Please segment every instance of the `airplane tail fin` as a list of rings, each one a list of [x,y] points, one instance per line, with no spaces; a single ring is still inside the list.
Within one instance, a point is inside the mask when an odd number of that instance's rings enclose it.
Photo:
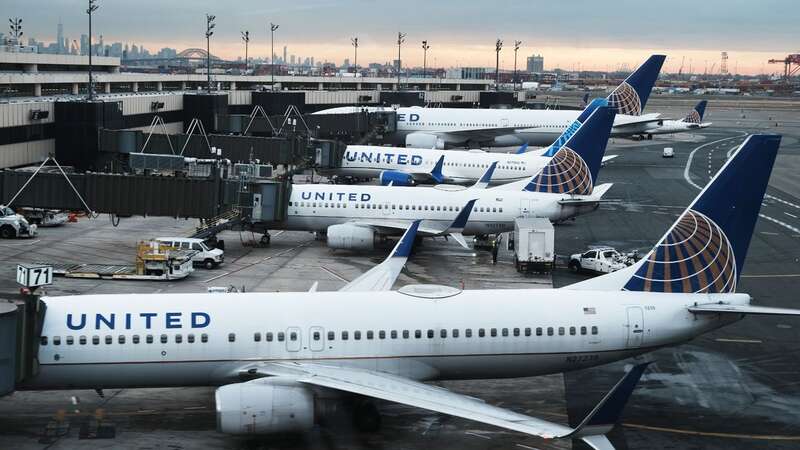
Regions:
[[[528,146],[529,146],[527,142],[524,142],[515,153],[516,154],[523,154],[527,152],[528,150]]]
[[[781,139],[780,135],[751,135],[686,209],[653,249],[640,261],[625,269],[568,287],[570,289],[622,289],[632,291],[686,293],[730,293],[735,292]]]
[[[607,97],[610,105],[616,108],[618,114],[632,115],[636,116],[641,115],[664,62],[666,57],[665,55],[652,55],[638,68],[632,73]]]
[[[555,154],[547,165],[525,185],[524,190],[534,192],[559,193],[570,193],[590,196],[600,168],[616,113],[613,107],[600,105],[578,129],[575,133]]]
[[[555,155],[558,150],[569,140],[594,111],[599,107],[608,105],[608,100],[603,98],[593,99],[589,105],[587,105],[577,119],[570,124],[568,128],[564,130],[560,136],[548,148],[541,156],[551,157]]]
[[[700,124],[702,122],[704,114],[707,104],[707,100],[701,100],[693,109],[682,121],[688,123]]]
[[[438,160],[433,168],[430,173],[431,177],[435,182],[440,184],[444,182],[444,177],[442,172],[442,168],[444,163],[444,154]]]

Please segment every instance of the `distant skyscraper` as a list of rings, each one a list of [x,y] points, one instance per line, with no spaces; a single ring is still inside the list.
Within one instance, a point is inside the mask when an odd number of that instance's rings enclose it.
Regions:
[[[296,56],[294,55],[290,55],[290,63],[291,65],[295,65],[296,61]]]
[[[345,58],[344,61],[343,65],[345,68],[349,68],[350,66],[350,62],[349,58]]]
[[[63,25],[60,20],[57,26],[57,48],[59,54],[67,53],[66,50],[66,43],[64,38],[63,29]]]
[[[527,72],[534,73],[540,73],[544,72],[544,61],[543,56],[539,55],[533,55],[527,58]]]
[[[89,40],[88,35],[84,34],[82,34],[80,40],[80,54],[85,56],[89,54]]]
[[[283,46],[283,56],[282,63],[285,64],[288,62],[287,55],[287,46]]]

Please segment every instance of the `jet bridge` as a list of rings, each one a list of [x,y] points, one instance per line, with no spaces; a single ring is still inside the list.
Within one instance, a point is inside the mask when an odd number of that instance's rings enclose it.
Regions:
[[[12,295],[0,300],[0,396],[9,394],[20,384],[38,374],[38,350],[41,332],[46,306],[40,301],[38,296],[30,295]]]

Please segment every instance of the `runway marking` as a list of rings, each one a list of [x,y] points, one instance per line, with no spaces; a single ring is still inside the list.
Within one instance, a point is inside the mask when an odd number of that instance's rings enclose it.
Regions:
[[[782,199],[769,194],[765,194],[765,198],[767,198],[797,209],[800,209],[800,205],[795,204]]]
[[[739,343],[756,344],[760,344],[764,342],[760,340],[740,339],[720,338],[716,338],[715,340],[716,342],[731,343]]]
[[[475,433],[467,431],[465,431],[464,434],[465,434],[477,437],[488,440],[491,440],[491,437],[482,435]]]
[[[742,131],[742,136],[735,136],[724,138],[701,145],[695,148],[689,155],[685,168],[684,173],[684,177],[689,184],[698,189],[702,191],[702,187],[693,182],[690,175],[691,166],[693,159],[695,153],[699,150],[710,145],[721,142],[734,139],[739,139],[748,134]]]
[[[203,281],[204,283],[208,283],[231,274],[238,272],[256,265],[271,259],[279,257],[285,254],[295,250],[306,246],[306,245],[313,240],[309,240],[297,246],[287,249],[276,254],[267,256],[258,261],[248,264],[235,270],[230,271],[216,276]]]
[[[524,448],[530,450],[539,450],[539,449],[522,444],[516,443],[515,445],[519,447]]]
[[[794,218],[796,219],[799,217],[795,215],[787,212],[784,212],[784,214]]]
[[[758,275],[741,275],[741,278],[785,278],[783,277],[789,278],[800,277],[800,274],[762,274]]]
[[[343,282],[347,283],[351,280],[348,280],[332,270],[327,268],[328,267],[320,266],[319,265],[320,269],[321,269],[338,279]]]
[[[621,424],[626,427],[646,430],[688,435],[710,437],[759,440],[774,441],[800,441],[800,436],[772,435],[764,435],[744,434],[734,433],[712,432],[707,432],[687,430],[683,430],[672,428],[660,427],[628,423]]]
[[[800,233],[800,229],[780,220],[767,216],[763,213],[759,213],[759,217],[763,218],[796,233]]]

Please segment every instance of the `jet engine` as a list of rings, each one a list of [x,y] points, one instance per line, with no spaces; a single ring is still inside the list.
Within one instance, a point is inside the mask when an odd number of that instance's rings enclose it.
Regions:
[[[411,186],[415,184],[412,176],[406,173],[397,171],[390,171],[382,171],[379,178],[381,185],[388,186],[391,182],[393,186]]]
[[[229,434],[248,435],[305,431],[313,427],[315,422],[315,402],[313,392],[307,388],[293,381],[274,378],[261,378],[249,382],[226,385],[216,389],[216,410],[218,431]]]
[[[336,249],[361,250],[373,250],[375,247],[375,243],[378,237],[372,228],[345,223],[345,224],[330,225],[327,230],[328,247]]]
[[[445,149],[445,141],[436,135],[427,133],[411,133],[406,136],[405,143],[406,147],[436,149]]]

